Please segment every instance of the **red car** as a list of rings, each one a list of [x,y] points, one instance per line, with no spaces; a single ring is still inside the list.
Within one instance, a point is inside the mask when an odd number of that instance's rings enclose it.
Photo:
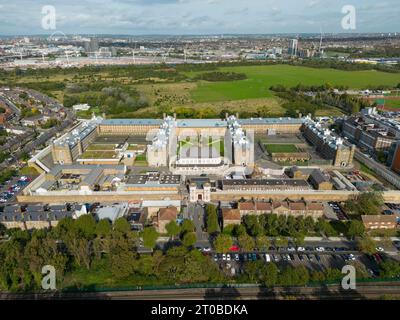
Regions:
[[[382,259],[380,255],[376,253],[373,255],[377,263],[380,264],[382,261]]]
[[[240,248],[238,246],[234,245],[229,249],[229,251],[236,252],[240,251]]]

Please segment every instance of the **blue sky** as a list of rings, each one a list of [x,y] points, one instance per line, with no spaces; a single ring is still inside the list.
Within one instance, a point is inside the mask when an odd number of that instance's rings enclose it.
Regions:
[[[352,5],[356,8],[357,28],[354,32],[400,32],[400,0],[44,0],[0,0],[0,34],[5,35],[19,34],[23,35],[53,33],[42,28],[41,23],[43,16],[41,12],[44,5],[53,5],[56,10],[56,30],[68,34],[91,33],[122,34],[208,34],[243,33],[318,33],[322,27],[323,32],[347,32],[341,28],[341,21],[344,15],[341,11],[344,5]]]

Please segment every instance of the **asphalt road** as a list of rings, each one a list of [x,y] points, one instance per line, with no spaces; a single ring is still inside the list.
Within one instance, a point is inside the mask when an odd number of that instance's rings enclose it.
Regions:
[[[189,203],[187,208],[188,218],[194,222],[195,228],[197,241],[195,246],[200,248],[211,247],[211,245],[209,241],[209,237],[208,233],[204,232],[203,231],[203,230],[205,226],[205,208],[203,208],[201,204],[195,203],[196,204],[190,203]]]

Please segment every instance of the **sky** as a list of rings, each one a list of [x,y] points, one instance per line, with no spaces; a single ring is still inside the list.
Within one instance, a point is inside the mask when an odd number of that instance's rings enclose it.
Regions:
[[[68,34],[124,34],[135,35],[174,34],[179,35],[192,34],[260,34],[283,33],[310,33],[353,32],[359,33],[368,32],[400,32],[400,0],[394,0],[0,0],[0,35],[17,35],[50,34],[57,32]],[[346,14],[342,12],[342,8],[347,5],[354,6],[356,21],[354,30],[345,30],[342,26],[342,20]],[[55,7],[55,24],[52,29],[48,29],[49,23],[42,25],[42,20],[49,21],[42,11],[43,7],[48,5]]]

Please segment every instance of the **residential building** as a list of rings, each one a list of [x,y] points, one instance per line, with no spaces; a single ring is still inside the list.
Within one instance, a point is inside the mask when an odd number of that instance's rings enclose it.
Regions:
[[[153,223],[158,233],[163,234],[167,234],[166,225],[172,221],[176,221],[178,216],[178,209],[175,207],[168,207],[166,208],[162,208],[158,213],[158,214],[153,221]]]
[[[232,209],[224,208],[223,210],[222,208],[223,227],[225,228],[230,225],[240,225],[241,223],[241,215],[239,210],[237,209]]]
[[[361,217],[364,225],[367,230],[382,230],[393,229],[397,228],[397,219],[395,215],[364,215]]]

